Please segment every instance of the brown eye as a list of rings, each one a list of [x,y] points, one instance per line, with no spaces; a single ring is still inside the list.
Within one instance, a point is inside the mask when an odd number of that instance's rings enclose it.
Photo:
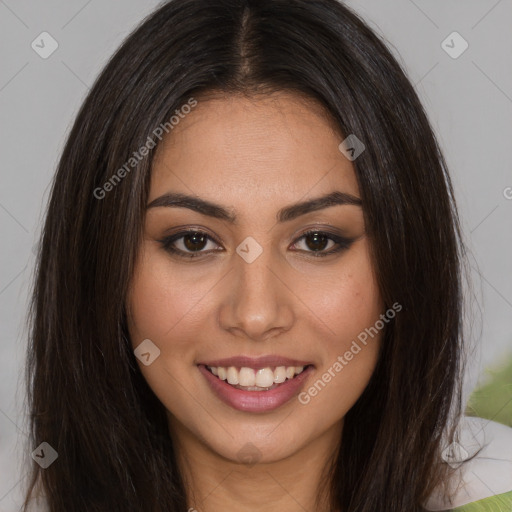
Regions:
[[[205,251],[209,241],[215,242],[214,247],[216,243],[211,236],[201,231],[195,230],[189,230],[174,234],[160,241],[167,252],[189,258],[197,257],[202,254],[206,254],[212,250]]]
[[[201,233],[195,233],[183,236],[183,241],[184,239],[183,245],[188,249],[186,250],[195,251],[203,249],[206,243],[208,237]]]
[[[328,241],[331,240],[330,238],[321,233],[315,232],[310,234],[309,234],[304,237],[306,244],[308,248],[314,251],[321,251],[325,249],[328,244]]]
[[[295,242],[294,247],[299,240],[304,240],[305,249],[298,249],[303,252],[310,253],[312,256],[317,257],[327,256],[348,249],[355,239],[349,239],[329,233],[315,230],[312,230],[305,233]],[[325,250],[330,241],[334,243],[329,246],[330,250]]]

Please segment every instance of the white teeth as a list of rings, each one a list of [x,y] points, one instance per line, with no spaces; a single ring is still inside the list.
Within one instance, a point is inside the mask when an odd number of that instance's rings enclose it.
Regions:
[[[269,368],[259,369],[256,373],[255,384],[259,387],[269,387],[273,385],[274,381],[274,376],[273,371]]]
[[[239,378],[237,369],[234,367],[229,367],[227,370],[227,379],[228,383],[232,385],[236,385],[239,384]]]
[[[239,376],[239,384],[242,386],[254,386],[255,384],[256,377],[255,375],[255,371],[251,368],[243,367],[240,369]]]
[[[273,369],[269,367],[256,369],[246,367],[238,368],[233,366],[227,367],[212,367],[208,366],[208,369],[221,380],[227,380],[228,383],[234,386],[238,385],[249,388],[248,390],[260,390],[260,388],[268,388],[276,384],[283,383],[287,379],[292,379],[296,375],[300,374],[304,370],[304,366],[287,366],[278,366]]]
[[[286,368],[283,366],[279,366],[281,367],[277,367],[274,371],[274,383],[281,383],[285,381],[286,379]]]

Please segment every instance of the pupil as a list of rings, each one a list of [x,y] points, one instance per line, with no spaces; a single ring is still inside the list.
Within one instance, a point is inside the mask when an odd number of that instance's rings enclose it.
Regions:
[[[193,251],[200,250],[204,247],[206,239],[206,236],[202,234],[198,233],[193,233],[195,234],[187,235],[184,238],[184,244],[187,248],[189,250]],[[197,244],[201,245],[201,247],[197,247]],[[190,240],[194,240],[190,243],[189,242]]]
[[[312,234],[311,234],[306,237],[306,241],[307,244],[310,249],[317,249],[322,250],[326,247],[327,239],[328,238],[323,235],[316,233]],[[312,238],[314,241],[312,244],[308,243],[307,240],[311,240]],[[314,245],[319,243],[320,240],[320,243],[321,247],[318,247],[318,245]]]

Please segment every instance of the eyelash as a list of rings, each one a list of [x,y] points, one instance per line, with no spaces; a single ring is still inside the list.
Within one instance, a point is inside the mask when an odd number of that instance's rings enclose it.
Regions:
[[[219,245],[221,244],[205,232],[200,230],[184,230],[163,239],[159,240],[165,250],[170,253],[186,259],[190,259],[199,257],[204,254],[207,254],[212,251],[205,251],[187,252],[180,249],[176,249],[173,245],[176,241],[188,235],[196,234],[205,236],[210,240]],[[325,252],[303,251],[311,254],[315,258],[328,256],[342,251],[348,249],[354,240],[343,237],[319,230],[312,229],[304,233],[294,241],[294,245],[302,239],[315,234],[326,238],[335,242],[338,246],[338,247]]]

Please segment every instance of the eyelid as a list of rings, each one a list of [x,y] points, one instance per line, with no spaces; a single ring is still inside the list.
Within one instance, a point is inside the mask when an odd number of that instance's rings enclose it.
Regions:
[[[165,250],[174,255],[181,256],[185,259],[189,259],[212,253],[212,251],[207,251],[187,252],[172,247],[173,243],[187,235],[196,234],[204,235],[216,244],[221,245],[220,241],[215,237],[202,228],[189,227],[178,231],[161,239],[157,240],[163,246]]]
[[[331,240],[335,243],[335,247],[328,250],[314,251],[306,251],[298,250],[297,252],[306,254],[316,258],[321,257],[325,257],[339,253],[349,248],[356,239],[343,236],[332,232],[326,229],[318,228],[309,228],[294,239],[293,245],[295,245],[301,240],[309,235],[316,234],[325,235],[327,239]]]

